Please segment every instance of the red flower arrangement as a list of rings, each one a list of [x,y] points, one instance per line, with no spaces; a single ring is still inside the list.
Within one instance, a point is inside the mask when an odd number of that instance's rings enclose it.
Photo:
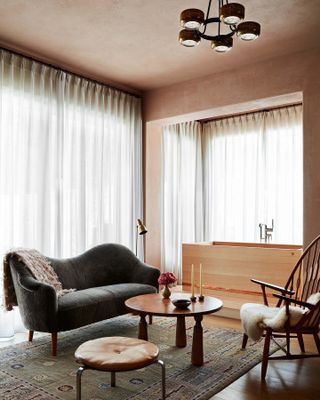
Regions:
[[[161,273],[160,277],[158,278],[158,282],[160,285],[164,285],[167,286],[172,285],[176,283],[177,279],[173,273],[171,272],[163,272],[165,273]]]

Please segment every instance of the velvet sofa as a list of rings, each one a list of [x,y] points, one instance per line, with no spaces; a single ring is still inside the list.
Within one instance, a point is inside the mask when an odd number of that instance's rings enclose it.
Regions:
[[[32,341],[33,331],[50,332],[52,337],[52,356],[57,354],[57,332],[71,330],[76,328],[120,315],[127,312],[124,302],[128,298],[138,295],[156,292],[158,288],[159,269],[143,264],[127,247],[117,244],[101,244],[79,256],[67,259],[58,259],[48,258],[64,288],[69,289],[73,288],[77,291],[70,292],[58,298],[54,288],[35,279],[23,263],[13,256],[9,260],[9,264],[16,296],[23,323],[29,331],[29,340]]]

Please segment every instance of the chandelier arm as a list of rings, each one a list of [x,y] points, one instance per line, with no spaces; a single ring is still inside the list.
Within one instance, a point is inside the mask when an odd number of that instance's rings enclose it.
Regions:
[[[209,17],[209,15],[211,7],[212,0],[209,0],[208,9],[207,8],[206,19],[210,18]]]
[[[217,23],[221,20],[220,19],[219,17],[211,17],[213,18],[209,18],[204,21],[203,25],[205,25],[205,26],[211,23]]]
[[[211,36],[212,35],[207,35],[199,31],[198,33],[201,38],[203,39],[212,41],[213,40],[219,40],[217,39],[232,37],[236,32],[234,31],[227,34]]]
[[[221,20],[217,17],[214,17],[210,18],[206,18],[204,22],[203,23],[204,29],[202,33],[199,29],[199,34],[205,34],[208,24],[213,23],[219,23],[220,21]]]
[[[203,32],[199,31],[198,32],[199,36],[204,39],[207,40],[217,40],[218,38],[227,37],[232,37],[236,32],[235,28],[234,30],[230,28],[232,31],[231,33],[221,35],[219,30],[218,35],[214,35],[214,36],[205,34],[207,26],[208,25],[212,23],[216,23],[220,24],[220,22],[221,22],[219,17],[213,17],[205,20],[203,24],[205,28]]]
[[[206,22],[209,18],[209,15],[211,7],[212,0],[209,0],[209,2],[206,16],[205,20]],[[207,26],[205,23],[204,28],[203,34],[206,32]]]

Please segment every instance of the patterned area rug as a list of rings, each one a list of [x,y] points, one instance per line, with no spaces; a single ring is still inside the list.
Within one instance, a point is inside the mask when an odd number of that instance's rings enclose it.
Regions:
[[[60,334],[58,344],[58,357],[50,357],[50,339],[49,335],[34,339],[33,343],[23,343],[0,350],[0,400],[51,400],[55,399],[72,400],[76,398],[75,377],[78,366],[74,360],[74,351],[83,341],[105,336],[123,336],[136,337],[139,318],[126,315],[76,330]],[[190,365],[193,320],[187,319],[187,332],[188,344],[186,348],[178,348],[174,347],[176,319],[155,317],[153,325],[149,326],[149,339],[160,347],[160,358],[166,362],[167,398],[171,400],[203,400],[208,399],[235,380],[261,361],[262,343],[248,345],[247,350],[241,351],[242,333],[228,329],[204,329],[204,347],[205,363],[201,368]],[[110,374],[96,371],[84,371],[82,383],[82,400],[159,400],[161,396],[161,371],[159,365],[153,365],[141,370],[117,373],[117,387],[110,388]]]

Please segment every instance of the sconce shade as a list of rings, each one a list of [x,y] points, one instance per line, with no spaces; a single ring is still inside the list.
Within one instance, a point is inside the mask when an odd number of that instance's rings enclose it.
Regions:
[[[236,30],[237,32],[237,36],[239,36],[242,40],[247,41],[251,41],[256,39],[260,36],[261,28],[259,23],[252,21],[245,21],[247,22],[243,22],[238,25]]]
[[[137,219],[137,230],[139,235],[143,235],[147,233],[148,232],[146,227],[140,219]]]
[[[182,28],[193,30],[198,30],[203,22],[204,22],[204,13],[202,10],[196,9],[187,9],[183,11],[182,12],[180,16],[180,22]]]
[[[188,47],[193,47],[199,44],[201,40],[201,39],[196,30],[192,30],[184,29],[185,30],[181,30],[179,34],[179,41],[183,46]]]
[[[233,45],[233,41],[232,37],[221,37],[216,39],[211,42],[211,46],[215,51],[220,53],[224,53],[232,49]]]
[[[240,21],[244,19],[245,11],[245,10],[244,6],[238,3],[230,3],[223,5],[220,9],[220,20],[226,24],[229,25],[235,25],[239,23]]]

